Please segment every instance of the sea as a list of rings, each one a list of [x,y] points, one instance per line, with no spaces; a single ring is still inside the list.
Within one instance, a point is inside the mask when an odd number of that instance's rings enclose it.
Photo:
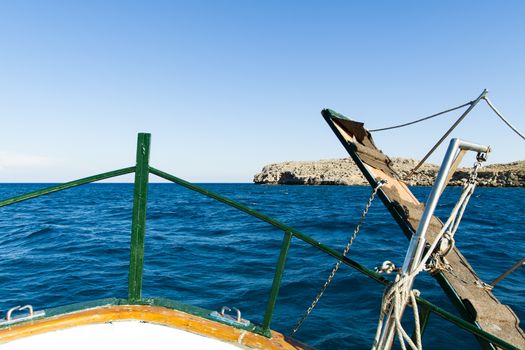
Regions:
[[[126,297],[133,193],[133,184],[98,183],[83,186],[0,208],[0,310],[4,313],[12,306],[30,304],[37,310],[108,297]],[[149,185],[143,292],[144,297],[163,297],[212,310],[226,306],[239,308],[244,318],[256,323],[262,322],[283,237],[281,231],[246,214],[174,184],[154,183]],[[356,225],[371,191],[369,187],[256,185],[252,184],[201,184],[207,189],[228,197],[285,223],[339,251],[343,250]],[[525,188],[477,188],[456,234],[456,244],[485,282],[489,283],[524,256]],[[370,349],[376,328],[384,286],[343,264],[320,300],[294,338],[319,349]],[[309,306],[326,280],[336,261],[331,257],[303,242],[293,238],[271,327],[287,335]],[[376,198],[348,256],[371,269],[388,260],[401,266],[409,243],[381,202]],[[477,348],[478,344],[473,336],[433,314],[423,337],[424,349]],[[517,270],[494,288],[494,293],[502,302],[511,306],[520,319],[525,320],[525,267]],[[456,314],[455,310],[435,280],[426,274],[420,274],[415,286],[424,298]],[[51,184],[0,184],[0,200],[46,187]],[[461,188],[449,188],[444,192],[436,213],[445,220],[460,194]],[[424,202],[431,188],[415,187],[412,191]],[[406,322],[410,325],[411,311],[407,310]]]

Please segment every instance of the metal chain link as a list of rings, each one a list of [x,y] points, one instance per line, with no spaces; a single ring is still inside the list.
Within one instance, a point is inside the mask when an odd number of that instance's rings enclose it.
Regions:
[[[387,182],[381,179],[374,188],[370,196],[362,214],[355,229],[344,250],[342,254],[343,259],[339,259],[332,270],[323,286],[315,298],[310,306],[303,315],[301,319],[297,323],[290,333],[290,337],[294,335],[302,325],[319,301],[335,275],[339,268],[344,258],[348,253],[353,243],[357,236],[366,216],[371,205],[379,188],[383,186]]]
[[[479,154],[476,161],[474,164],[470,174],[469,173],[469,178],[467,182],[467,183],[476,184],[477,186],[477,180],[479,167],[480,169],[482,165],[481,162],[486,160],[480,157],[483,157],[480,155]]]

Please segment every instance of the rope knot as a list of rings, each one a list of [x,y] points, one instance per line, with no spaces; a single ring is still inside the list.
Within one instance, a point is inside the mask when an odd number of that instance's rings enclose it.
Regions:
[[[380,267],[375,267],[375,271],[379,273],[385,273],[389,274],[398,270],[393,262],[392,262],[388,260],[384,261]]]

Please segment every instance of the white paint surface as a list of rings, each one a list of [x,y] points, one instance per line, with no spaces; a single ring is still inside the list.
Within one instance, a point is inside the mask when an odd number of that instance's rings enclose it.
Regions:
[[[202,350],[206,349],[221,350],[227,350],[243,348],[242,346],[224,342],[170,327],[135,321],[123,321],[119,322],[79,326],[67,329],[40,334],[12,341],[1,346],[1,350],[24,350],[31,349],[36,350],[40,349],[69,350],[122,349],[131,350],[176,349],[189,349]]]

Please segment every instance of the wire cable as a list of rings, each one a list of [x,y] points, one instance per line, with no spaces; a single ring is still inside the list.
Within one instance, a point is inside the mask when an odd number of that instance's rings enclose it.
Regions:
[[[469,106],[463,113],[456,121],[438,141],[430,150],[420,161],[411,171],[405,178],[406,179],[410,178],[424,163],[428,158],[439,146],[449,135],[462,121],[479,102],[488,92],[488,90],[484,89],[477,99],[469,103]]]
[[[472,101],[469,102],[464,104],[444,111],[435,114],[410,122],[398,125],[382,128],[369,130],[369,132],[373,132],[389,130],[403,127],[418,123],[427,120],[456,110],[467,106],[472,104],[474,102]]]
[[[497,110],[488,98],[487,96],[483,97],[483,98],[489,106],[498,116],[502,121],[518,135],[524,140],[525,140],[525,136],[514,127],[509,121],[505,119],[501,113]]]

